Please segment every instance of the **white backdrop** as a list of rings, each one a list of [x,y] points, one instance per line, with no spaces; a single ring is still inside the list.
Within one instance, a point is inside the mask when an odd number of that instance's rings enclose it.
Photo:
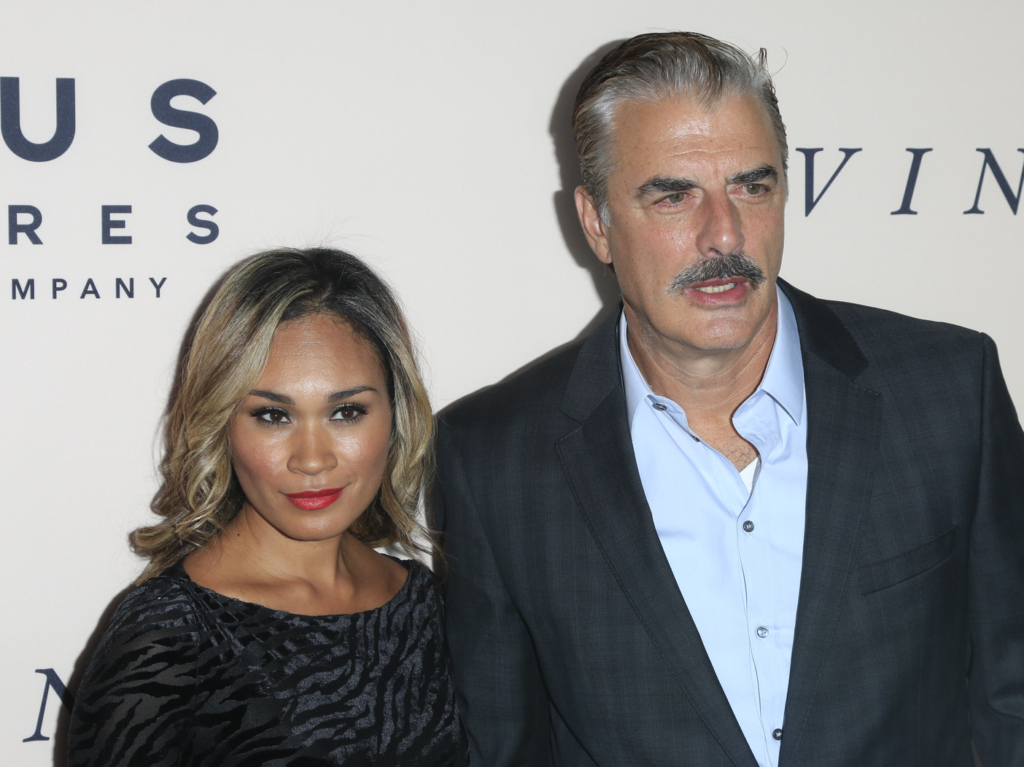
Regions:
[[[432,397],[438,407],[510,373],[590,328],[617,299],[614,284],[587,252],[570,204],[577,171],[567,121],[572,98],[592,54],[616,40],[650,30],[693,29],[769,53],[792,150],[784,277],[810,292],[973,327],[995,337],[1014,399],[1024,402],[1019,218],[1013,210],[1024,160],[1024,112],[1018,80],[1024,6],[1017,2],[841,2],[736,0],[720,3],[630,1],[480,3],[469,0],[348,2],[132,3],[8,3],[0,30],[0,77],[19,79],[21,134],[40,145],[56,133],[56,78],[74,78],[76,131],[68,149],[56,159],[32,163],[0,143],[0,206],[33,206],[41,215],[34,245],[26,232],[13,244],[0,232],[0,354],[6,415],[2,438],[3,535],[0,540],[4,628],[0,661],[0,761],[25,766],[60,764],[62,706],[46,679],[75,680],[84,667],[83,651],[111,603],[141,569],[126,547],[126,532],[147,520],[154,482],[158,426],[182,337],[202,296],[226,266],[248,253],[274,246],[332,244],[362,255],[397,287],[420,338]],[[205,103],[180,95],[169,106],[209,117],[219,138],[210,155],[189,164],[165,160],[147,147],[160,135],[177,144],[192,144],[198,134],[160,123],[150,106],[156,88],[179,78],[197,81],[217,93]],[[840,148],[859,148],[808,216],[805,204],[806,155],[796,148],[815,148],[815,196],[841,162]],[[206,245],[189,242],[189,209],[212,205],[220,236]],[[102,244],[102,206],[131,206],[111,235],[132,237],[131,244]],[[987,169],[976,215],[971,213],[986,156],[977,149],[989,149],[1007,180],[1010,201]],[[908,148],[924,149],[910,214],[899,214],[914,154]],[[134,298],[116,297],[116,279],[134,285]],[[33,737],[45,689],[51,690],[38,738]]]

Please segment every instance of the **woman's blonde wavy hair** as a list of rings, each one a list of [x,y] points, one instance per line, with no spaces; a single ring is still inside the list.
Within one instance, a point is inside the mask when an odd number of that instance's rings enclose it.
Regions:
[[[233,470],[228,435],[231,420],[267,365],[271,342],[280,323],[312,315],[333,316],[348,323],[374,346],[386,374],[392,413],[392,431],[383,483],[373,502],[348,530],[371,548],[397,544],[410,554],[435,548],[431,537],[418,520],[417,507],[433,467],[433,422],[430,404],[418,371],[414,348],[401,310],[389,287],[361,260],[343,251],[324,249],[282,249],[259,253],[231,267],[197,324],[183,356],[164,427],[164,451],[161,466],[162,482],[151,507],[162,520],[137,529],[130,535],[132,550],[149,561],[137,584],[158,575],[192,552],[210,543],[240,510],[245,499]]]

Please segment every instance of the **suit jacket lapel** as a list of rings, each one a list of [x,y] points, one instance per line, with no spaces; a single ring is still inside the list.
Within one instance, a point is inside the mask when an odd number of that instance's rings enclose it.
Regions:
[[[802,573],[780,761],[783,766],[800,763],[800,742],[809,734],[804,731],[820,682],[820,678],[851,575],[860,527],[870,500],[874,462],[877,456],[881,422],[881,394],[858,385],[854,380],[869,364],[856,343],[838,317],[822,302],[780,281],[796,312],[802,346],[808,413],[808,484]]]
[[[606,321],[582,347],[563,401],[563,411],[581,425],[560,440],[556,449],[587,525],[626,596],[692,706],[736,766],[756,767],[756,763],[719,683],[661,546],[644,493],[632,448],[618,358],[615,316]]]

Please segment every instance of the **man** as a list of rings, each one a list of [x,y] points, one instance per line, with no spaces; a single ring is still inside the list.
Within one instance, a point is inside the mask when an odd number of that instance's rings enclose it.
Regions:
[[[613,268],[622,292],[623,310],[581,343],[449,409],[440,419],[436,515],[448,556],[447,623],[462,711],[477,765],[899,766],[972,765],[972,740],[987,767],[1024,764],[1024,440],[990,339],[972,331],[812,297],[777,279],[782,258],[787,149],[784,128],[765,63],[705,35],[668,33],[634,37],[606,56],[581,86],[573,115],[585,184],[575,192],[580,221],[596,257]]]

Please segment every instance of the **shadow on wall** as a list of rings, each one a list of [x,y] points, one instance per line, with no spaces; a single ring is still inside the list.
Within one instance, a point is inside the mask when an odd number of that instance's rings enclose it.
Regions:
[[[106,607],[75,663],[66,685],[72,701],[76,695],[91,658],[102,638],[116,609],[135,585],[130,585],[118,593]],[[172,404],[177,396],[185,362],[195,331],[204,313],[226,277],[226,272],[214,282],[192,316],[178,353],[175,369],[175,374],[164,412],[164,419],[168,414]],[[53,748],[53,767],[67,767],[67,751],[71,712],[67,706],[61,706],[58,715]]]
[[[581,331],[575,340],[579,340],[591,334],[604,318],[618,307],[620,299],[618,284],[610,270],[598,260],[586,241],[577,217],[573,192],[581,181],[578,158],[571,125],[573,108],[577,93],[584,79],[606,53],[624,41],[616,40],[603,45],[586,57],[567,79],[560,90],[553,109],[549,129],[559,167],[562,189],[554,193],[553,202],[565,245],[576,263],[589,272],[602,305],[598,313]]]
[[[577,152],[571,124],[573,107],[578,90],[585,77],[608,51],[620,44],[620,39],[601,46],[588,56],[570,75],[561,88],[552,111],[549,129],[559,170],[561,189],[555,192],[552,200],[565,246],[578,265],[589,272],[602,305],[597,313],[572,340],[549,351],[513,372],[505,380],[542,361],[570,345],[590,335],[605,318],[618,309],[620,298],[617,281],[609,269],[598,260],[588,245],[577,218],[574,193],[581,180]]]

